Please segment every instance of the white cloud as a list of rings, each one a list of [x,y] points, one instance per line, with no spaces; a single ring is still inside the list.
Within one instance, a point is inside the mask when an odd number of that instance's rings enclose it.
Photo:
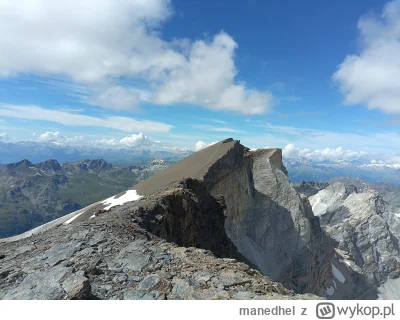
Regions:
[[[71,143],[73,144],[78,143],[85,142],[85,140],[86,140],[84,136],[73,136],[71,137],[65,137],[65,142],[67,143]]]
[[[195,145],[195,151],[198,151],[207,147],[208,146],[207,143],[206,143],[202,141],[198,141]]]
[[[288,159],[295,158],[305,158],[316,162],[327,161],[337,162],[344,161],[352,161],[357,160],[358,163],[362,163],[368,165],[375,165],[379,164],[400,166],[400,155],[394,153],[389,151],[384,153],[380,152],[372,152],[348,150],[341,148],[343,147],[318,149],[302,148],[298,147],[294,144],[290,143],[283,148],[283,156]]]
[[[194,150],[197,151],[201,150],[205,148],[215,144],[219,142],[220,141],[215,141],[211,143],[206,143],[202,141],[198,141],[195,145],[195,146]]]
[[[358,22],[358,27],[362,42],[362,48],[359,54],[348,55],[333,76],[334,81],[338,84],[340,89],[345,96],[345,103],[350,104],[365,104],[368,108],[381,110],[388,113],[400,113],[400,0],[396,0],[386,4],[380,16],[376,17],[369,16],[361,18]]]
[[[55,110],[46,109],[36,106],[26,106],[4,105],[0,105],[0,116],[23,119],[48,121],[68,126],[78,126],[83,127],[87,126],[94,127],[101,127],[114,129],[126,132],[138,132],[143,131],[159,133],[168,133],[174,126],[163,123],[145,120],[136,120],[132,118],[124,117],[111,116],[103,118]]]
[[[59,137],[60,133],[61,132],[58,131],[54,132],[47,132],[43,134],[39,135],[38,140],[44,142],[57,141]]]
[[[283,156],[289,158],[297,158],[302,157],[318,161],[331,160],[329,161],[351,160],[360,159],[366,156],[368,154],[364,151],[359,152],[351,150],[346,150],[341,147],[335,148],[336,149],[330,148],[318,149],[314,150],[306,148],[299,148],[293,144],[288,144],[283,150]]]
[[[267,144],[273,147],[278,147],[283,148],[288,144],[293,143],[302,148],[319,149],[323,149],[327,148],[336,149],[339,145],[344,149],[349,150],[364,151],[372,153],[380,152],[384,154],[395,152],[400,153],[400,134],[393,130],[386,130],[379,132],[335,132],[327,130],[314,129],[297,127],[272,125],[267,123],[263,124],[253,124],[261,129],[257,131],[257,135],[244,135],[241,140],[243,144],[249,147],[262,147]]]
[[[97,82],[109,77],[140,73],[163,65],[167,67],[174,65],[174,52],[165,47],[163,42],[151,31],[171,14],[168,0],[142,0],[138,1],[120,0],[99,0],[95,2],[86,0],[62,0],[55,2],[51,0],[22,0],[17,3],[12,0],[3,0],[0,7],[0,46],[2,53],[2,58],[0,62],[0,74],[6,75],[24,72],[58,75],[66,75],[79,82]]]
[[[7,141],[8,140],[8,136],[7,133],[0,133],[0,141]]]
[[[210,119],[210,121],[221,124],[226,124],[227,122],[222,120],[214,119]]]
[[[131,111],[138,110],[138,106],[140,101],[140,91],[133,88],[128,88],[120,86],[113,86],[115,87],[110,87],[93,95],[87,99],[87,103],[97,106],[116,110],[124,110]]]
[[[99,145],[125,147],[139,147],[150,146],[161,143],[157,140],[153,141],[151,140],[141,132],[138,134],[134,134],[130,136],[125,137],[119,140],[114,138],[112,139],[102,139],[94,141],[95,144]]]
[[[246,88],[244,83],[235,84],[234,80],[238,72],[235,66],[233,59],[237,44],[227,33],[221,32],[214,37],[210,42],[200,40],[195,42],[192,46],[187,58],[184,63],[176,67],[167,77],[166,81],[162,85],[155,97],[155,101],[164,104],[170,104],[180,102],[187,102],[202,105],[211,109],[233,111],[248,114],[260,114],[265,112],[271,108],[273,102],[272,95],[269,91],[261,92]]]
[[[212,122],[220,124],[227,124],[227,121],[217,119],[211,118],[199,117],[195,117],[198,119]]]
[[[153,143],[153,142],[149,140],[147,136],[146,136],[142,133],[138,133],[140,134],[134,134],[131,136],[122,138],[119,142],[122,145],[129,147],[146,146],[154,144]]]
[[[147,100],[162,104],[190,103],[203,106],[210,109],[232,111],[247,114],[260,114],[268,110],[272,104],[272,94],[268,91],[258,91],[234,80],[238,72],[234,62],[234,54],[238,45],[226,32],[220,32],[209,40],[192,41],[187,39],[178,39],[168,42],[160,37],[162,24],[171,16],[172,8],[169,0],[99,0],[94,2],[87,0],[19,0],[2,0],[0,6],[0,76],[13,76],[21,74],[33,74],[56,79],[68,79],[72,83],[63,86],[89,103],[105,108],[120,110],[137,110],[140,101]],[[141,91],[152,91],[145,95]]]
[[[113,146],[118,146],[119,144],[119,140],[112,138],[114,139],[108,139],[102,138],[104,139],[95,140],[94,143],[98,145]]]

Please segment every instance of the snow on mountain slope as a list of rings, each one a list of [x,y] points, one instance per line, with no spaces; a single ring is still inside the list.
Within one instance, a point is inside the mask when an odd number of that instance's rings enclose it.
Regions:
[[[361,275],[370,286],[379,287],[378,295],[388,297],[396,297],[400,292],[394,293],[394,281],[400,277],[400,252],[398,244],[400,240],[400,220],[392,210],[393,208],[379,192],[364,182],[358,181],[359,185],[365,188],[358,188],[348,183],[340,182],[333,183],[316,194],[309,197],[315,215],[319,216],[322,227],[336,243],[336,246],[342,254],[342,261],[352,270]]]

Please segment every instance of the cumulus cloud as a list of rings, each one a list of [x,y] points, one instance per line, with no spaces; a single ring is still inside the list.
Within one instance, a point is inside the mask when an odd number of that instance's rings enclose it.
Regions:
[[[198,151],[207,147],[208,146],[207,143],[206,143],[202,141],[198,141],[195,145],[195,151]]]
[[[314,150],[306,148],[300,148],[293,144],[288,144],[282,151],[284,157],[289,158],[306,158],[317,161],[323,161],[327,160],[331,161],[352,160],[360,159],[366,157],[368,153],[361,151],[346,150],[341,147],[334,149],[333,148],[317,149]]]
[[[272,104],[272,94],[268,91],[258,91],[235,79],[238,72],[234,62],[235,51],[239,45],[226,32],[220,32],[209,39],[195,41],[180,39],[168,42],[160,38],[162,24],[171,17],[172,10],[170,0],[99,0],[95,2],[87,0],[23,0],[19,1],[3,0],[0,5],[0,76],[13,76],[24,73],[56,78],[66,78],[72,81],[72,88],[78,88],[79,94],[85,96],[87,102],[101,107],[122,110],[137,110],[139,102],[145,99],[140,90],[151,90],[149,101],[161,104],[190,103],[203,106],[211,109],[232,111],[248,114],[259,114],[268,110]],[[141,89],[131,84],[141,84]]]
[[[126,147],[130,148],[135,147],[140,147],[151,146],[157,144],[161,143],[160,142],[155,140],[155,141],[150,140],[147,136],[140,132],[139,134],[134,134],[130,136],[125,137],[121,139],[104,139],[96,140],[94,143],[98,145],[113,146]]]
[[[362,43],[361,51],[357,54],[348,55],[340,65],[338,69],[333,76],[334,81],[338,84],[345,97],[345,103],[350,104],[365,104],[368,108],[381,110],[388,113],[400,114],[400,0],[394,0],[385,5],[380,16],[372,16],[362,17],[358,22],[358,27]]]
[[[169,132],[174,126],[159,122],[144,120],[138,120],[128,117],[111,116],[103,118],[73,113],[69,113],[64,111],[46,109],[36,106],[26,106],[4,105],[0,105],[0,116],[31,120],[37,120],[48,121],[68,126],[87,127],[101,127],[113,129],[126,132],[135,132],[147,130],[148,132],[165,133]]]
[[[149,138],[142,133],[138,133],[140,134],[134,134],[131,136],[122,138],[119,142],[120,144],[128,147],[145,146],[152,145],[154,142],[148,139]]]
[[[95,140],[94,143],[98,145],[113,146],[118,146],[119,144],[119,140],[115,139],[108,139],[102,138],[104,139]]]
[[[210,143],[206,143],[202,141],[198,141],[195,145],[195,146],[194,150],[197,151],[201,150],[214,144],[218,143],[218,141],[217,141]]]
[[[39,135],[38,140],[42,142],[44,142],[57,141],[60,135],[60,132],[58,131],[54,132],[47,132],[43,134]]]
[[[66,143],[73,143],[71,144],[85,142],[86,140],[84,136],[74,136],[70,137],[66,137],[65,140]]]
[[[8,140],[8,136],[7,133],[0,133],[0,141],[4,141]]]
[[[2,53],[2,58],[0,62],[0,74],[7,75],[22,72],[28,72],[58,75],[64,74],[79,82],[97,82],[109,77],[138,73],[156,69],[162,64],[166,67],[173,66],[175,54],[165,47],[163,43],[151,30],[169,17],[171,12],[168,0],[151,0],[141,1],[119,0],[99,0],[95,2],[86,0],[63,0],[55,2],[51,0],[21,0],[18,4],[12,0],[5,0],[1,2],[0,13],[0,46]]]
[[[193,43],[190,51],[184,62],[178,66],[169,74],[159,90],[156,94],[155,101],[164,104],[170,104],[180,102],[185,102],[197,104],[205,106],[211,109],[233,111],[248,114],[261,114],[268,110],[272,105],[272,95],[269,91],[261,92],[247,88],[244,83],[235,84],[234,80],[238,72],[235,66],[233,58],[237,44],[226,32],[221,32],[214,37],[210,42],[200,40]]]

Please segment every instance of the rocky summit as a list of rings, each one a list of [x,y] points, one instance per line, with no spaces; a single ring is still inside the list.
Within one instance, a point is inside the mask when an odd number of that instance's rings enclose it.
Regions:
[[[322,224],[314,202],[298,192],[288,179],[280,149],[263,149],[251,151],[236,140],[226,139],[197,152],[117,195],[91,205],[15,237],[0,240],[0,298],[5,299],[310,299],[333,298],[378,298],[376,287],[355,266],[350,269],[336,237]],[[303,185],[302,188],[313,187],[315,197],[325,190],[325,185]],[[363,283],[366,293],[354,289],[358,282]],[[395,272],[387,271],[387,276],[396,277]]]

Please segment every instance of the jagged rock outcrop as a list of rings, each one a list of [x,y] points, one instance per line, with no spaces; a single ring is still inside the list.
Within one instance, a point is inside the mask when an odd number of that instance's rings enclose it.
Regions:
[[[400,236],[399,219],[390,209],[389,205],[378,192],[364,184],[362,188],[342,182],[337,182],[322,190],[309,198],[315,215],[320,217],[321,224],[323,228],[335,242],[339,258],[342,263],[341,273],[351,282],[351,277],[356,285],[346,288],[346,298],[360,298],[375,299],[380,295],[386,298],[399,299],[400,295],[399,285],[400,267],[400,251],[399,244]]]
[[[226,156],[222,158],[211,167],[204,179],[206,184],[213,195],[223,195],[226,201],[228,218],[226,224],[226,229],[229,236],[238,248],[239,252],[257,266],[262,273],[272,278],[299,292],[313,292],[323,295],[332,275],[331,271],[330,260],[333,254],[333,247],[329,238],[324,234],[320,228],[318,220],[313,214],[307,198],[300,196],[290,183],[287,177],[287,172],[282,163],[282,154],[280,149],[265,149],[254,151],[250,151],[237,143]]]
[[[183,247],[197,247],[209,250],[219,257],[238,257],[237,249],[225,233],[224,226],[225,217],[224,212],[226,208],[223,197],[215,198],[209,193],[201,181],[189,178],[170,186],[166,189],[132,203],[132,204],[124,210],[133,217],[136,223],[158,237]]]
[[[312,182],[314,181],[309,182],[303,181],[299,183],[294,185],[294,187],[299,193],[304,195],[308,197],[313,195],[317,193],[321,190],[327,188],[330,184],[326,182]]]

